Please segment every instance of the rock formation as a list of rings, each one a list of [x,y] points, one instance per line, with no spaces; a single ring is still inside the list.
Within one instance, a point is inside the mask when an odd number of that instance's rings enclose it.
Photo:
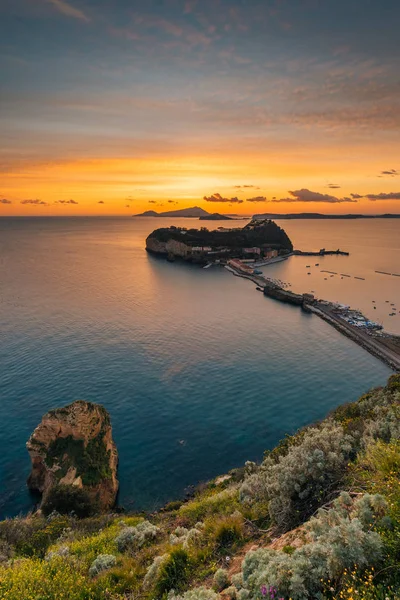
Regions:
[[[30,489],[42,493],[44,497],[55,484],[74,485],[84,489],[103,511],[115,505],[118,488],[117,472],[118,456],[116,446],[112,438],[112,429],[108,412],[101,405],[79,400],[65,407],[53,410],[44,415],[41,422],[27,441],[27,447],[32,463],[32,469],[27,483]]]

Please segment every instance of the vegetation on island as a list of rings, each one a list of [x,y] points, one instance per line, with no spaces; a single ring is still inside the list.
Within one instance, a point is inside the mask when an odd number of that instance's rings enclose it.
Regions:
[[[250,463],[199,488],[192,500],[171,503],[157,513],[144,515],[104,514],[80,519],[74,514],[45,513],[0,522],[0,597],[9,600],[79,600],[122,599],[215,600],[393,600],[400,598],[400,374],[390,378],[386,387],[373,390],[354,403],[341,406],[324,420],[287,437],[274,449],[266,452],[261,464]]]
[[[267,220],[252,221],[242,228],[235,228],[224,230],[210,230],[204,227],[197,229],[189,229],[176,227],[162,228],[156,230],[149,235],[149,238],[155,239],[159,242],[167,243],[170,240],[174,240],[190,246],[234,249],[256,247],[277,249],[283,252],[289,252],[293,251],[293,246],[291,241],[284,230],[273,221],[266,219]]]
[[[50,469],[55,464],[62,465],[60,469],[55,472],[58,479],[63,478],[71,466],[76,469],[76,477],[81,477],[83,485],[88,486],[93,486],[99,483],[103,480],[111,478],[112,474],[110,466],[110,451],[108,451],[104,440],[105,428],[103,427],[98,435],[94,438],[88,440],[86,445],[82,439],[75,439],[70,435],[64,438],[57,438],[52,441],[46,452],[45,462]]]

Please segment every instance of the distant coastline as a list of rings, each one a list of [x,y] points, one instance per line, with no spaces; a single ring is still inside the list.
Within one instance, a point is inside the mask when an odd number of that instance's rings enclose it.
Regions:
[[[396,218],[400,218],[400,214],[390,214],[390,213],[378,215],[349,214],[338,215],[334,215],[318,213],[293,213],[281,214],[265,213],[261,213],[253,216],[253,218],[258,219],[330,219],[361,219]]]

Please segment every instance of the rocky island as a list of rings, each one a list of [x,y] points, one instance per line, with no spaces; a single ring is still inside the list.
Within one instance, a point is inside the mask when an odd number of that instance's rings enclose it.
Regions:
[[[91,501],[101,510],[110,509],[115,503],[119,484],[117,478],[118,453],[113,439],[109,413],[100,405],[80,400],[62,408],[52,410],[45,414],[27,442],[27,447],[32,463],[32,469],[27,482],[30,489],[42,494],[44,502],[54,486],[69,486],[83,490]]]
[[[284,230],[271,220],[265,219],[250,222],[242,228],[235,228],[220,230],[209,230],[204,227],[197,229],[190,229],[178,227],[161,228],[154,231],[149,235],[146,241],[146,251],[166,256],[171,259],[178,258],[195,262],[206,262],[211,259],[226,259],[234,257],[251,256],[258,256],[262,257],[275,250],[276,254],[288,254],[293,251],[293,246],[291,241]]]

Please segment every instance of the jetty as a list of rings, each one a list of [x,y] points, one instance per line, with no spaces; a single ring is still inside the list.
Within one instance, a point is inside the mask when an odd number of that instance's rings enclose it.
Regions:
[[[322,319],[377,358],[396,371],[400,372],[400,337],[387,334],[377,333],[381,326],[365,318],[357,311],[353,311],[348,307],[335,304],[328,301],[316,299],[313,294],[298,294],[285,289],[270,279],[258,274],[252,273],[250,269],[247,273],[231,263],[230,265],[225,265],[226,269],[236,276],[251,280],[258,288],[263,290],[264,295],[278,301],[294,305],[299,307],[306,312],[314,314]],[[348,316],[353,314],[358,315],[352,319]]]
[[[307,251],[295,250],[293,251],[293,255],[300,256],[322,256],[335,255],[350,256],[349,252],[343,251],[339,249],[335,250],[327,250],[323,248],[318,251]]]

